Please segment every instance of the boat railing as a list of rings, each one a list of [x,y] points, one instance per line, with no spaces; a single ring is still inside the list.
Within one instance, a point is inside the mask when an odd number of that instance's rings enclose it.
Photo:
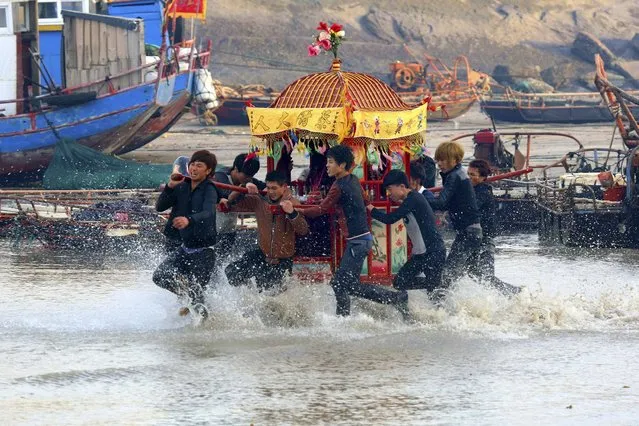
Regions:
[[[555,136],[572,140],[577,144],[579,149],[583,149],[583,144],[574,136],[570,134],[558,132],[497,132],[500,136],[513,137],[511,143],[515,145],[515,149],[518,150],[521,142],[521,138],[525,137],[526,148],[525,149],[526,152],[524,157],[525,162],[522,168],[544,169],[547,167],[556,167],[558,166],[534,165],[530,165],[530,163],[534,137],[551,137]],[[450,140],[453,141],[457,141],[463,139],[475,137],[475,133],[467,133],[456,136]],[[501,141],[506,145],[509,141]]]
[[[520,107],[545,107],[547,100],[560,99],[566,101],[567,106],[571,106],[576,102],[580,100],[591,99],[595,100],[601,97],[600,92],[563,92],[541,93],[526,93],[516,91],[507,86],[503,94],[494,94],[486,97],[492,100],[498,100],[502,99],[513,103]],[[626,94],[639,96],[639,91],[627,91]]]
[[[69,94],[77,91],[81,89],[85,89],[99,85],[111,84],[111,81],[146,69],[157,68],[162,64],[162,67],[166,67],[164,57],[161,55],[161,59],[156,62],[141,65],[112,75],[108,75],[102,79],[67,88],[61,89],[61,94]],[[199,60],[202,67],[206,68],[210,59],[210,48],[211,44],[209,40],[207,47],[207,51],[195,53],[191,50],[188,69],[191,70],[195,62]],[[43,94],[32,97],[4,100],[0,99],[0,104],[23,104],[40,100],[45,100],[51,94]],[[173,74],[180,74],[179,64],[175,67],[164,68],[170,72],[168,74],[163,71],[153,80],[145,83],[156,82]],[[176,53],[174,57],[176,61],[179,61],[179,45],[169,47],[169,49],[174,49]],[[110,92],[118,92],[114,87],[110,87]]]
[[[547,180],[542,182],[537,183],[537,198],[536,205],[542,209],[559,215],[570,214],[571,210],[571,206],[568,195],[568,188],[560,188],[554,184],[550,184]]]
[[[570,172],[569,160],[576,158],[585,158],[586,153],[592,152],[595,156],[600,152],[608,153],[606,160],[603,161],[606,166],[611,154],[616,154],[618,161],[615,163],[619,164],[622,160],[628,156],[628,152],[626,151],[610,148],[583,148],[583,147],[578,150],[569,152],[560,159],[548,165],[543,167],[542,172],[543,179],[548,179],[548,170],[561,166],[568,172]]]

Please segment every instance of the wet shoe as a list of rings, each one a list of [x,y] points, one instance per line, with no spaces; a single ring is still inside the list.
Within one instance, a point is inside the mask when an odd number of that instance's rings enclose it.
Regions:
[[[507,283],[498,279],[499,278],[494,278],[492,282],[493,287],[501,293],[506,296],[512,296],[517,294],[521,292],[521,287],[514,286]]]
[[[397,294],[396,299],[395,306],[399,312],[402,317],[403,321],[410,321],[411,319],[409,310],[408,305],[408,294],[406,291],[402,291]]]
[[[430,294],[429,297],[432,303],[437,307],[443,307],[443,305],[447,295],[447,291],[444,289],[441,288],[433,290]]]
[[[200,316],[202,320],[206,320],[208,318],[209,314],[207,309],[204,304],[200,303],[197,303],[192,306],[192,310]]]

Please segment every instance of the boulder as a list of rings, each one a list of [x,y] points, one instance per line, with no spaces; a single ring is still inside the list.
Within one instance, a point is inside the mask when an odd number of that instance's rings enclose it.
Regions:
[[[525,78],[523,79],[516,79],[515,83],[511,87],[516,91],[524,93],[550,93],[554,91],[554,87],[541,80],[532,78]]]
[[[578,82],[588,89],[592,91],[596,91],[597,89],[594,83],[594,79],[596,74],[595,71],[593,71],[582,75],[583,76],[579,77]],[[620,87],[625,83],[625,77],[609,70],[605,70],[609,81],[614,85]]]
[[[533,78],[534,79],[541,79],[540,68],[539,66],[535,66],[503,65],[498,65],[493,69],[492,77],[498,82],[503,85],[512,85],[519,79]]]
[[[593,35],[585,32],[581,32],[577,34],[572,46],[571,53],[589,63],[594,63],[594,58],[595,54],[599,54],[603,59],[605,64],[611,64],[616,60],[616,56],[610,50],[603,42]]]
[[[393,35],[394,18],[388,13],[377,8],[374,6],[369,9],[368,13],[361,18],[361,22],[362,28],[372,35],[383,41],[390,42],[396,41]]]
[[[541,72],[542,79],[556,89],[563,88],[570,84],[570,83],[576,76],[576,72],[574,64],[569,62],[547,68]]]
[[[639,61],[618,60],[613,64],[615,71],[622,75],[626,78],[626,87],[639,87]]]

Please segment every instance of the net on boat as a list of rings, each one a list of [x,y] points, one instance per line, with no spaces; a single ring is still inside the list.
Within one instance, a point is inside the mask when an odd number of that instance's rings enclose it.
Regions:
[[[162,183],[166,181],[172,169],[172,165],[153,165],[124,160],[115,156],[102,153],[77,143],[72,140],[64,139],[57,143],[52,161],[44,174],[43,185],[46,189],[66,190],[93,189],[129,189],[156,188]]]

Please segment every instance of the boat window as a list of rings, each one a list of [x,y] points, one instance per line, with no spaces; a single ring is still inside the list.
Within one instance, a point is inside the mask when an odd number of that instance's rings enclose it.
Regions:
[[[62,1],[61,4],[61,9],[64,10],[69,10],[82,12],[82,2],[81,0],[79,1]]]
[[[38,3],[38,19],[57,19],[58,15],[57,2],[50,2],[42,1]]]
[[[59,24],[63,23],[61,11],[64,10],[68,10],[82,12],[89,12],[89,0],[38,0],[38,17],[40,25]]]
[[[22,2],[18,3],[14,3],[14,9],[13,13],[15,24],[15,32],[27,32],[31,31],[30,11],[28,2]]]
[[[7,12],[8,8],[6,7],[0,7],[0,29],[7,29],[8,27],[7,16]]]

